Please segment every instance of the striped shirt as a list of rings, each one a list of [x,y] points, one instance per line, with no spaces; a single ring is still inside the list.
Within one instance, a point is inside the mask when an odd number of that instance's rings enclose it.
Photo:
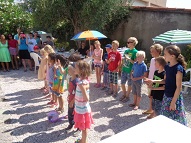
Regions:
[[[91,108],[88,101],[84,101],[83,95],[79,86],[81,84],[87,84],[85,85],[89,84],[89,82],[86,78],[85,80],[82,80],[77,83],[76,93],[75,96],[75,111],[76,113],[81,114],[89,113],[91,112]],[[89,94],[89,90],[90,89],[86,90],[86,94],[90,95]]]

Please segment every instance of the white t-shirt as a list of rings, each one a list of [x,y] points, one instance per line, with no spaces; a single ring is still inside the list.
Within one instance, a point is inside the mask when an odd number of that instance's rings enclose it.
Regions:
[[[155,58],[152,58],[150,62],[149,75],[148,77],[149,79],[153,79],[154,73],[156,69],[155,64]]]
[[[29,37],[28,42],[28,48],[29,52],[34,51],[34,47],[37,43],[35,39],[34,38],[30,39]]]

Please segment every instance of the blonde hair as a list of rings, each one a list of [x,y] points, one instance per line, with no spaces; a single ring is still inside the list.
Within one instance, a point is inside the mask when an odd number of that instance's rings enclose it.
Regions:
[[[155,60],[156,61],[162,66],[164,67],[167,63],[166,62],[164,57],[162,56],[158,56],[160,57],[156,57]]]
[[[49,45],[46,45],[44,48],[44,49],[48,54],[53,53],[55,53],[54,49]]]
[[[101,42],[97,40],[93,43],[96,44],[102,45],[99,43]]]
[[[78,61],[76,64],[79,69],[79,76],[83,78],[88,78],[86,77],[90,76],[91,70],[90,71],[90,66],[86,61],[80,60],[82,61]]]
[[[114,44],[118,46],[119,48],[119,42],[116,40],[112,41],[112,44]]]
[[[139,51],[136,53],[136,57],[140,56],[144,56],[142,57],[145,58],[145,52],[143,51]]]
[[[138,42],[137,38],[133,37],[131,37],[127,39],[133,42],[135,46],[139,43]]]
[[[150,49],[155,49],[159,54],[160,55],[161,55],[163,50],[163,46],[159,44],[155,44],[151,46]]]
[[[47,55],[48,54],[44,49],[43,47],[40,51],[40,54],[43,55]]]

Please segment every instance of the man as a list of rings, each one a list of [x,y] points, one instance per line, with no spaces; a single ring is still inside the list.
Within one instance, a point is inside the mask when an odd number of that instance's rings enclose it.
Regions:
[[[29,33],[28,44],[27,42],[29,52],[34,52],[34,47],[37,43],[35,39],[34,40],[34,36],[33,33]]]
[[[46,40],[46,44],[47,44],[53,47],[51,48],[54,48],[54,43],[51,39],[53,38],[50,36],[46,36],[47,42]]]
[[[78,51],[82,56],[86,56],[89,49],[86,45],[85,41],[82,41],[81,44],[81,46],[78,50]]]

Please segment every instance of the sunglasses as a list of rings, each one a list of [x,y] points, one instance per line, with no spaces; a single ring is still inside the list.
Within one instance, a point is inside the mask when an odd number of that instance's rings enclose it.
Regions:
[[[133,42],[127,42],[127,44],[131,43],[135,43]]]

